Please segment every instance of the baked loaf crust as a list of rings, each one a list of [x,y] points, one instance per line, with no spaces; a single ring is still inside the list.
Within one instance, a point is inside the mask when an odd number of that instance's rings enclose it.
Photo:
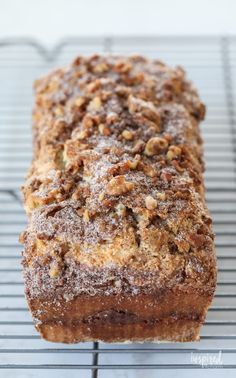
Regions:
[[[51,341],[70,342],[101,340],[109,342],[166,340],[173,341],[190,341],[199,339],[199,331],[214,293],[216,282],[216,261],[211,221],[204,199],[202,144],[198,124],[204,117],[205,109],[191,83],[187,81],[183,69],[178,67],[173,69],[156,60],[151,61],[139,56],[121,57],[95,55],[89,58],[79,57],[68,67],[57,70],[35,82],[36,101],[33,114],[34,156],[23,190],[25,207],[29,219],[26,231],[21,234],[21,240],[24,244],[23,261],[26,296],[37,328],[43,337]]]

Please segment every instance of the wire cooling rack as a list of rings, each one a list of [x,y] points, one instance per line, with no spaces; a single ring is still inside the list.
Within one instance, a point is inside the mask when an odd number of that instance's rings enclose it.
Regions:
[[[64,41],[49,51],[37,42],[29,40],[0,40],[0,235],[0,377],[66,377],[69,373],[71,378],[76,377],[122,378],[169,376],[197,376],[218,377],[223,368],[227,368],[227,375],[232,378],[236,373],[236,311],[236,124],[235,120],[236,48],[236,39],[232,38],[163,37],[137,38],[77,38]],[[189,76],[195,83],[208,109],[207,116],[202,128],[205,143],[207,200],[214,220],[219,271],[217,292],[201,333],[200,343],[130,344],[121,344],[87,343],[75,345],[54,344],[41,340],[34,328],[24,299],[20,259],[21,247],[18,243],[18,235],[25,225],[25,216],[21,205],[19,189],[31,158],[31,137],[30,124],[32,100],[32,81],[53,67],[70,62],[78,54],[91,54],[95,52],[138,53],[164,60],[171,65],[180,64],[186,68]]]

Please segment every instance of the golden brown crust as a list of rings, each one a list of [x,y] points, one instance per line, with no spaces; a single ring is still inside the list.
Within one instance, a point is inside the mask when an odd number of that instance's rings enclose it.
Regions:
[[[37,328],[43,336],[52,341],[71,342],[97,340],[101,340],[106,342],[131,341],[142,341],[146,340],[159,341],[163,340],[174,341],[191,341],[199,339],[199,329],[205,317],[207,307],[211,300],[211,295],[204,293],[197,293],[194,289],[182,290],[175,288],[170,290],[166,289],[147,294],[129,295],[80,295],[71,300],[55,299],[46,296],[29,300],[29,306],[34,316]]]
[[[22,235],[25,248],[23,260],[28,298],[35,299],[48,293],[59,292],[57,300],[61,302],[61,287],[66,301],[81,295],[136,295],[174,287],[193,288],[207,297],[205,304],[206,309],[214,292],[216,279],[216,267],[211,220],[205,205],[204,195],[202,149],[198,123],[204,116],[204,107],[192,86],[186,79],[184,71],[180,68],[172,69],[157,61],[150,61],[138,56],[128,58],[96,56],[86,58],[77,58],[71,66],[53,72],[35,83],[36,101],[33,117],[34,145],[34,158],[23,190],[29,222],[27,229]]]
[[[179,319],[175,320],[171,319],[167,319],[166,321],[162,320],[158,322],[143,322],[120,324],[116,322],[115,324],[106,324],[98,322],[88,326],[86,323],[67,323],[55,322],[39,324],[36,327],[42,337],[49,341],[56,342],[70,343],[94,341],[94,340],[111,343],[112,342],[120,343],[125,342],[159,342],[163,340],[173,342],[183,342],[198,341],[201,324],[197,321],[193,320]]]

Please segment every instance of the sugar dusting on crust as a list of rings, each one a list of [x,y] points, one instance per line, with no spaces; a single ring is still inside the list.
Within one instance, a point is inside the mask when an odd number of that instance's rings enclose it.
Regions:
[[[208,288],[215,286],[215,260],[211,222],[204,199],[202,150],[198,124],[204,116],[204,107],[192,85],[186,79],[184,71],[180,68],[171,69],[159,61],[150,61],[138,56],[128,58],[96,56],[86,58],[78,57],[71,66],[53,72],[35,83],[36,102],[33,115],[34,157],[23,190],[29,223],[22,237],[25,247],[23,261],[28,292],[33,296],[56,290],[62,291],[63,295],[71,297],[85,292],[91,295],[98,293],[137,292],[141,290],[151,290],[154,286],[197,283],[202,287],[208,282]],[[147,206],[147,199],[151,196],[154,206]]]
[[[196,266],[191,257],[189,257],[184,268],[179,266],[163,287],[163,283],[162,274],[157,271],[146,271],[134,270],[130,267],[117,268],[116,266],[107,266],[102,269],[98,269],[78,264],[73,259],[68,259],[64,267],[63,274],[59,276],[55,279],[51,279],[48,266],[35,263],[33,267],[25,267],[24,273],[26,284],[26,293],[30,298],[41,297],[56,303],[59,300],[69,301],[79,295],[100,296],[121,295],[127,295],[131,296],[141,294],[147,294],[156,292],[160,293],[162,289],[167,290],[173,287],[173,286],[187,292],[193,287],[202,295],[212,295],[214,289],[211,282],[208,281],[208,275],[202,276],[202,281],[196,281],[194,286],[190,276],[187,276],[187,268],[193,263],[196,275],[198,274]]]

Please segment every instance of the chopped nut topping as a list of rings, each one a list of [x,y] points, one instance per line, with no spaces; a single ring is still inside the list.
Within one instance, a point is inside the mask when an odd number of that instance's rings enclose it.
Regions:
[[[135,83],[139,84],[143,82],[145,78],[144,73],[142,72],[137,72],[135,75]]]
[[[83,217],[84,211],[82,208],[80,208],[76,210],[78,215],[81,217]]]
[[[116,207],[117,212],[118,216],[125,217],[126,213],[126,209],[125,205],[124,205],[121,203],[119,203]]]
[[[134,153],[139,153],[143,151],[145,146],[145,142],[141,140],[138,140],[134,146],[132,150]]]
[[[98,80],[94,80],[96,81],[93,81],[87,85],[86,90],[90,93],[92,93],[99,89],[100,85],[100,81]]]
[[[153,177],[157,176],[157,172],[151,165],[145,164],[141,162],[139,165],[139,169],[142,170],[145,174],[146,175],[153,178]]]
[[[121,61],[117,62],[114,66],[114,70],[119,73],[126,73],[130,71],[132,67],[133,66],[129,63],[125,61]]]
[[[135,169],[136,169],[140,161],[140,159],[136,159],[132,161],[130,160],[129,159],[128,164],[129,168],[134,170]]]
[[[108,127],[107,126],[103,124],[99,124],[98,129],[100,134],[106,136],[110,135],[110,131]]]
[[[118,121],[119,118],[117,113],[111,112],[106,116],[106,122],[109,126],[110,125]]]
[[[130,113],[133,114],[139,112],[145,117],[149,120],[153,122],[157,125],[160,125],[160,115],[153,104],[154,103],[148,102],[130,95],[128,99],[128,105]]]
[[[102,103],[100,97],[97,96],[93,98],[90,102],[88,108],[88,110],[95,110],[95,111],[100,109],[102,105]]]
[[[83,218],[85,222],[89,222],[90,218],[89,212],[88,209],[85,209],[83,214]]]
[[[173,278],[173,274],[184,268],[187,276],[186,284],[192,285],[196,281],[200,289],[213,278],[212,254],[213,237],[210,224],[205,220],[208,216],[204,201],[204,188],[202,179],[201,142],[198,130],[198,124],[204,113],[197,94],[183,73],[158,62],[142,58],[103,56],[81,57],[73,65],[56,71],[38,81],[35,88],[36,100],[33,125],[36,138],[34,160],[24,190],[26,209],[30,219],[30,225],[21,239],[25,245],[24,259],[26,267],[39,258],[49,271],[55,282],[69,273],[61,270],[65,252],[70,252],[70,258],[95,269],[105,267],[106,274],[98,274],[96,293],[104,291],[104,278],[112,281],[105,289],[108,295],[112,294],[121,271],[121,283],[125,280],[131,266],[135,269],[130,288],[122,284],[122,289],[135,292],[144,289],[148,293],[153,280],[157,279],[160,287]],[[87,290],[87,281],[83,279],[79,289]],[[76,287],[70,296],[78,295]],[[71,272],[76,267],[72,259]],[[182,256],[190,251],[190,256]]]
[[[173,159],[172,161],[172,165],[175,167],[176,171],[180,172],[180,173],[184,172],[185,168],[182,168],[177,160]]]
[[[49,274],[51,278],[55,278],[59,276],[59,271],[57,267],[52,267],[49,272]]]
[[[158,192],[157,194],[156,192],[156,196],[159,200],[163,200],[163,202],[166,198],[166,196],[164,192]]]
[[[163,138],[158,137],[154,137],[150,139],[149,140],[146,145],[144,153],[148,156],[152,156],[157,154],[161,152],[166,149],[168,145],[167,141]]]
[[[159,113],[157,112],[155,108],[153,109],[148,108],[143,110],[142,115],[151,121],[155,123],[156,127],[158,124],[158,126],[160,125],[160,121],[161,121]]]
[[[176,146],[170,146],[166,155],[168,160],[170,160],[170,161],[174,158],[182,154],[180,153],[182,152],[180,147]]]
[[[63,108],[61,106],[57,106],[54,111],[57,117],[58,116],[63,116],[64,114]]]
[[[171,173],[170,173],[166,171],[162,172],[160,177],[162,177],[160,178],[166,182],[170,182],[172,179],[172,177]]]
[[[115,177],[110,180],[107,186],[107,193],[110,195],[118,196],[126,193],[134,188],[134,184],[131,182],[126,181],[124,176],[120,175]]]
[[[93,68],[93,72],[96,73],[101,73],[105,72],[109,69],[108,65],[104,62],[102,62],[98,64]]]
[[[37,239],[36,243],[37,247],[38,250],[41,251],[45,250],[46,246],[45,240]]]
[[[81,140],[86,139],[84,138],[88,137],[88,133],[87,130],[83,130],[79,132],[76,134],[76,139]]]
[[[141,99],[137,98],[132,95],[131,94],[128,98],[128,105],[129,111],[132,115],[134,113],[139,112],[147,107],[147,103]]]
[[[157,172],[153,167],[146,165],[144,165],[143,170],[144,173],[148,176],[152,178],[157,176]]]
[[[127,130],[124,130],[122,133],[122,137],[127,140],[132,140],[134,136],[134,135],[131,131]]]
[[[85,103],[85,99],[82,97],[78,97],[75,101],[75,105],[78,107],[80,107]]]
[[[53,80],[49,83],[48,89],[50,93],[51,92],[52,92],[57,90],[59,86],[59,83],[57,81]]]
[[[118,85],[115,89],[115,91],[119,96],[127,98],[125,97],[128,97],[131,93],[131,88],[121,85]]]
[[[103,192],[102,191],[99,195],[98,199],[100,200],[98,201],[103,201],[104,197],[105,197],[105,193]]]
[[[160,130],[160,125],[155,123],[146,117],[144,116],[140,113],[136,113],[132,116],[134,123],[135,121],[136,125],[146,129],[153,133],[153,132],[158,133],[162,130]]]
[[[150,210],[154,210],[157,206],[157,200],[155,200],[152,196],[148,195],[145,199],[145,204],[147,209]]]
[[[81,195],[81,188],[79,187],[73,192],[72,197],[72,199],[76,200],[80,199]]]
[[[89,128],[93,127],[94,122],[93,121],[93,120],[90,115],[86,114],[88,115],[85,115],[82,121],[82,124],[83,128]]]

